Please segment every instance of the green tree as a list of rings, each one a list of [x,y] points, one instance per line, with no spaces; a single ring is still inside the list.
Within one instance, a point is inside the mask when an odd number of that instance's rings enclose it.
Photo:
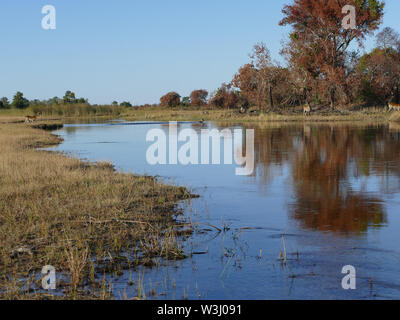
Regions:
[[[62,102],[62,100],[56,96],[52,98],[51,98],[47,101],[47,105],[51,106],[56,105],[60,105]]]
[[[32,100],[28,103],[32,106],[37,106],[45,104],[44,102],[39,100],[40,99],[35,99],[33,100]]]
[[[4,97],[0,99],[0,109],[8,109],[10,108],[10,104],[7,97]]]
[[[75,100],[77,102],[75,103],[83,104],[87,104],[88,103],[88,99],[83,98],[80,98]]]
[[[67,90],[63,98],[63,104],[71,104],[76,103],[76,97],[74,92]]]
[[[183,106],[189,106],[191,103],[190,97],[186,97],[188,96],[184,97],[183,96],[181,103]]]
[[[23,109],[27,108],[29,105],[29,101],[25,98],[23,97],[23,93],[18,91],[14,96],[13,98],[12,105],[14,108]]]
[[[119,105],[122,107],[132,107],[132,104],[129,102],[124,101],[125,102],[123,102]]]

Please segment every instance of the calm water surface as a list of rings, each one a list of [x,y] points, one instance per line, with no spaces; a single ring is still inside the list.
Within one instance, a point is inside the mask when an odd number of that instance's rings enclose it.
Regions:
[[[142,123],[130,124],[114,122],[101,124],[71,124],[56,132],[64,138],[64,142],[53,149],[94,161],[107,160],[123,171],[160,176],[165,181],[187,186],[202,197],[182,204],[186,216],[199,224],[199,230],[185,242],[185,252],[192,257],[180,262],[164,262],[159,268],[135,270],[112,279],[114,294],[118,299],[126,292],[128,297],[136,296],[135,287],[127,285],[129,281],[144,276],[145,290],[156,292],[157,299],[400,299],[400,129],[392,126],[348,124],[302,125],[213,123],[201,124],[181,123],[177,129],[192,128],[198,132],[205,128],[248,128],[255,129],[255,173],[251,176],[235,176],[236,165],[209,165],[187,166],[178,165],[152,166],[146,162],[146,152],[151,143],[145,141],[149,129],[158,128],[168,133],[168,124]],[[350,264],[357,269],[357,290],[342,290],[342,267]],[[284,238],[288,261],[286,266],[281,263],[280,254],[284,248],[282,234]],[[205,224],[210,224],[226,230],[220,233]]]

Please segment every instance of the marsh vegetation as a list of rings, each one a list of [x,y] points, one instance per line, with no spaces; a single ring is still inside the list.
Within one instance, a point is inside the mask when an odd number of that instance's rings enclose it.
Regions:
[[[61,142],[58,137],[42,130],[36,129],[24,124],[1,124],[0,129],[0,199],[0,297],[9,299],[49,297],[41,289],[41,268],[46,265],[54,265],[59,275],[56,296],[68,298],[110,298],[104,274],[121,273],[123,269],[144,265],[151,266],[161,259],[183,259],[185,255],[181,248],[181,235],[188,235],[191,231],[190,225],[179,225],[177,218],[180,213],[177,207],[178,201],[193,198],[186,188],[164,185],[152,177],[118,173],[111,164],[105,162],[93,163],[85,162],[60,154],[36,150]]]

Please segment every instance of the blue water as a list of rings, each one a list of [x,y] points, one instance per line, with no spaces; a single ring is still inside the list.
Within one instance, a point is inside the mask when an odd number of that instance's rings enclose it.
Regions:
[[[148,165],[145,152],[152,143],[146,141],[147,131],[156,128],[168,133],[168,123],[133,123],[113,122],[101,124],[71,124],[56,132],[65,142],[51,149],[92,161],[111,161],[119,171],[159,176],[162,181],[185,186],[202,197],[181,204],[186,218],[198,223],[198,232],[182,243],[189,258],[182,261],[161,261],[159,268],[132,270],[117,278],[112,278],[113,292],[116,298],[137,296],[136,286],[129,286],[129,281],[144,277],[144,288],[148,299],[400,299],[400,249],[398,245],[400,224],[400,148],[399,133],[384,126],[334,125],[266,125],[248,124],[184,123],[179,124],[178,129],[191,128],[200,134],[200,130],[206,128],[255,129],[255,173],[250,176],[235,176],[236,165]],[[342,285],[342,267],[349,264],[356,268],[356,290],[343,290]],[[282,263],[280,256],[285,244],[287,264]],[[208,225],[217,226],[222,232]]]

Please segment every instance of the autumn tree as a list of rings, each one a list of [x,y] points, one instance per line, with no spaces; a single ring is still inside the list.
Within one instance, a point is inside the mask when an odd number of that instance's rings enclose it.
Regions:
[[[352,42],[357,41],[360,46],[364,37],[379,27],[383,16],[384,2],[379,0],[370,0],[366,1],[356,0],[294,0],[293,4],[285,6],[282,11],[285,17],[279,23],[283,26],[289,25],[293,28],[286,50],[292,64],[296,66],[304,83],[307,83],[310,78],[320,81],[321,87],[327,91],[330,101],[331,109],[335,109],[335,99],[337,90],[346,84],[346,72],[345,63],[349,47]],[[347,4],[355,7],[355,28],[343,28],[344,15],[342,11]]]
[[[266,81],[262,80],[259,77],[260,73],[251,62],[241,67],[234,77],[231,83],[233,87],[237,88],[242,96],[245,96],[250,104],[263,108],[265,105],[269,104],[272,109],[275,106],[283,107],[286,106],[294,106],[300,101],[295,87],[292,82],[293,80],[289,69],[278,66],[270,66],[268,72],[268,77]],[[264,90],[260,90],[260,85],[264,87]],[[265,86],[265,83],[270,85]]]
[[[360,95],[363,100],[370,103],[377,102],[381,104],[386,104],[394,97],[398,103],[400,96],[400,35],[391,28],[386,28],[377,35],[377,47],[369,53],[365,54],[360,58],[357,70],[360,81]]]
[[[204,89],[200,89],[202,90],[196,90],[191,93],[190,100],[192,105],[197,106],[201,106],[207,104],[208,91]]]
[[[391,48],[395,50],[400,51],[400,36],[398,32],[397,32],[393,29],[389,27],[385,27],[381,32],[377,34],[376,39],[376,46],[382,49],[387,49]]]
[[[264,43],[258,43],[253,48],[252,52],[250,53],[251,63],[242,66],[231,82],[232,86],[239,89],[241,93],[245,95],[248,100],[253,104],[258,106],[261,111],[267,104],[272,110],[274,107],[273,91],[277,83],[280,67],[273,63],[269,50]]]
[[[257,71],[253,64],[249,63],[241,67],[235,75],[231,83],[234,87],[239,89],[242,94],[246,96],[249,102],[254,105],[257,105],[258,101],[258,84]]]
[[[295,72],[288,68],[276,67],[274,77],[274,88],[272,93],[273,95],[273,100],[277,106],[281,107],[294,107],[304,102],[304,93],[303,88],[304,84],[302,83],[298,86],[299,82]]]
[[[257,104],[261,110],[264,105],[268,102],[270,108],[273,109],[274,107],[273,94],[273,88],[276,83],[276,74],[277,68],[274,64],[271,57],[270,52],[265,43],[260,43],[254,45],[252,53],[249,55],[252,60],[252,63],[256,69],[257,89]]]
[[[160,98],[160,102],[161,106],[170,107],[178,106],[180,104],[180,100],[181,96],[178,93],[174,92],[170,92]]]
[[[229,109],[240,108],[242,107],[247,109],[249,105],[246,97],[242,95],[238,92],[232,89],[231,85],[227,84],[222,84],[221,88],[218,89],[216,93],[212,96],[210,100],[210,104],[217,107]]]

